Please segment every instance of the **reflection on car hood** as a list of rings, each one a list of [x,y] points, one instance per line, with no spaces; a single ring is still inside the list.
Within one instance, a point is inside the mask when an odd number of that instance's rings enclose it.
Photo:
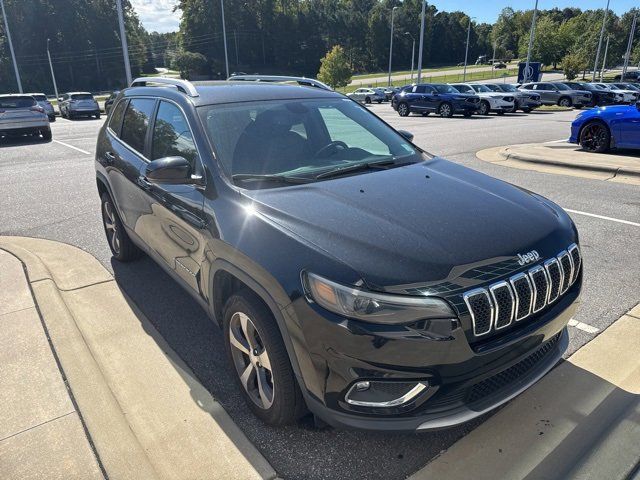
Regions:
[[[253,202],[255,209],[275,223],[309,242],[357,271],[370,288],[396,290],[402,285],[439,281],[451,277],[451,271],[460,271],[460,267],[490,260],[500,261],[536,249],[541,256],[554,254],[574,241],[571,223],[566,214],[541,197],[511,185],[442,159],[437,158],[423,163],[292,187],[245,191],[244,195]]]

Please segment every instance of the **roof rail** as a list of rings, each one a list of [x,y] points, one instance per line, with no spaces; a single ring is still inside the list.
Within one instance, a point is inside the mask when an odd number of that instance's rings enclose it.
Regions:
[[[158,84],[164,86],[171,86],[175,87],[179,90],[191,97],[198,97],[199,93],[198,92],[192,83],[186,80],[163,77],[139,77],[134,80],[129,87],[137,87],[148,86],[148,84]]]
[[[226,80],[231,81],[245,81],[268,82],[280,83],[293,82],[297,83],[302,86],[309,86],[326,90],[333,91],[331,87],[315,79],[303,77],[272,75],[261,75],[257,74],[255,75],[239,75],[231,76]]]

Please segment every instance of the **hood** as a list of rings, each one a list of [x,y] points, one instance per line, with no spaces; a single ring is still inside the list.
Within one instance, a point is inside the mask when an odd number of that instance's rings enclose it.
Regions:
[[[448,281],[476,267],[511,259],[535,249],[541,256],[554,255],[575,240],[571,222],[565,213],[541,197],[485,175],[439,158],[417,164],[297,186],[242,192],[262,215],[355,270],[370,288],[389,291],[401,291]],[[472,278],[471,284],[483,281]]]

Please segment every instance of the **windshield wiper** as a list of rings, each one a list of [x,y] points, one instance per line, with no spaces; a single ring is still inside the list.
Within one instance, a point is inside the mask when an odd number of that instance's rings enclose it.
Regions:
[[[386,169],[392,166],[399,166],[406,165],[406,163],[396,164],[395,159],[385,159],[376,161],[358,163],[356,164],[338,168],[327,171],[320,174],[315,177],[317,179],[323,179],[330,178],[358,171],[372,169]]]
[[[234,181],[239,181],[254,180],[268,182],[274,182],[288,184],[302,184],[311,182],[312,180],[304,178],[289,176],[274,174],[236,174],[231,176]]]

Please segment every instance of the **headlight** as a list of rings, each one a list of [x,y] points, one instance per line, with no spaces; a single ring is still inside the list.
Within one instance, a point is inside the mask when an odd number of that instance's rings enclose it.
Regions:
[[[423,297],[395,295],[376,293],[342,285],[336,283],[309,272],[304,272],[302,276],[304,287],[308,297],[322,307],[339,315],[372,323],[393,324],[404,324],[424,319],[443,318],[456,318],[455,314],[446,302],[438,298],[425,296]]]

